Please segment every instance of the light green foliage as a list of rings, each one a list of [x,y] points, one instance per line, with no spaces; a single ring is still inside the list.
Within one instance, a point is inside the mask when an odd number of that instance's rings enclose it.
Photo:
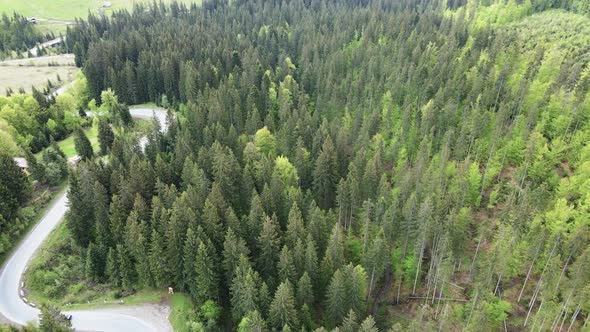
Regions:
[[[257,131],[255,135],[254,140],[255,145],[259,151],[265,155],[273,155],[276,151],[276,140],[272,133],[268,129],[266,126]]]
[[[479,208],[481,198],[480,196],[481,184],[482,176],[480,172],[479,165],[476,163],[472,163],[469,167],[468,173],[469,193],[467,198],[467,202]]]
[[[297,173],[297,169],[289,162],[288,157],[280,156],[275,159],[275,169],[278,171],[282,181],[285,186],[296,186],[299,182],[299,178]]]
[[[508,316],[508,315],[512,310],[511,304],[505,301],[501,300],[497,298],[493,298],[490,302],[484,302],[485,311],[488,319],[493,326],[500,326]]]

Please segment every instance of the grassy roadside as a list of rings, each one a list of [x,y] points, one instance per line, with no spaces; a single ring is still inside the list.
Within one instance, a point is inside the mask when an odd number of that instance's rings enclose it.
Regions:
[[[32,217],[30,217],[26,227],[20,230],[11,248],[0,255],[0,266],[4,265],[5,261],[13,252],[23,239],[27,236],[34,226],[36,226],[43,216],[47,211],[66,189],[67,185],[67,179],[64,179],[60,184],[54,187],[47,187],[33,193],[33,197],[24,209],[33,209]]]
[[[66,224],[61,222],[49,236],[37,255],[33,258],[24,277],[26,298],[38,305],[43,304],[53,304],[65,310],[88,310],[101,308],[134,305],[168,303],[171,308],[169,319],[174,331],[188,331],[188,323],[194,319],[195,311],[192,301],[186,294],[178,293],[171,296],[163,289],[156,289],[150,288],[142,289],[131,295],[119,298],[120,290],[109,285],[91,282],[85,279],[83,273],[83,261],[80,257],[81,253],[74,245]],[[60,285],[64,287],[56,291],[55,285]]]
[[[171,307],[171,311],[169,319],[174,331],[179,332],[188,332],[188,328],[187,323],[194,319],[194,309],[193,304],[189,296],[183,294],[177,293],[172,295],[170,303]]]
[[[83,269],[84,263],[82,257],[81,249],[74,244],[66,224],[62,222],[49,236],[37,255],[32,259],[24,276],[26,298],[38,305],[47,304],[55,305],[65,310],[87,310],[126,305],[159,304],[166,303],[170,305],[171,309],[169,320],[175,331],[187,331],[188,324],[194,316],[194,307],[189,297],[184,294],[168,295],[167,290],[148,288],[139,290],[132,295],[120,297],[120,290],[109,285],[92,282],[84,277]]]

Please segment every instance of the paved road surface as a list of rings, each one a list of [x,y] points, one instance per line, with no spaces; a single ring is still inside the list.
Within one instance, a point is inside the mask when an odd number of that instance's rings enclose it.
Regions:
[[[65,41],[66,37],[64,35],[63,37],[59,37],[41,44],[32,48],[29,50],[32,56],[36,57],[37,55],[38,49],[44,49],[53,45],[56,45],[61,43]]]
[[[28,263],[47,237],[63,218],[67,210],[67,199],[65,191],[51,207],[32,231],[25,238],[0,271],[0,314],[7,320],[17,324],[23,325],[30,321],[38,321],[39,310],[24,302],[20,297],[21,279]],[[132,315],[117,313],[117,309],[113,310],[89,310],[66,312],[73,315],[73,325],[76,330],[93,331],[125,332],[138,331],[162,331],[162,326],[171,331],[169,323],[154,322],[153,315],[149,314],[144,310],[145,316],[140,309],[137,314]],[[166,129],[165,124],[166,113],[161,110],[141,109],[130,110],[133,117],[143,118],[150,117],[155,113],[160,122],[164,122],[161,128]]]

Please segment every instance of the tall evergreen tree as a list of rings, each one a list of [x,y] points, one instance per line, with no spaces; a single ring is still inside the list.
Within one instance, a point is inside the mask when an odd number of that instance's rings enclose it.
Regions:
[[[320,155],[317,159],[313,173],[313,188],[318,204],[321,208],[328,209],[332,207],[336,191],[336,186],[338,179],[337,166],[337,160],[334,146],[330,137],[328,136],[324,142]]]
[[[269,318],[274,327],[281,328],[285,326],[285,325],[291,328],[296,328],[298,324],[298,320],[297,311],[295,305],[295,300],[291,284],[287,281],[280,284],[275,293],[274,299],[271,303],[269,311]]]
[[[83,159],[91,159],[94,153],[90,142],[83,130],[80,127],[76,128],[74,133],[75,137],[74,141],[77,154]]]

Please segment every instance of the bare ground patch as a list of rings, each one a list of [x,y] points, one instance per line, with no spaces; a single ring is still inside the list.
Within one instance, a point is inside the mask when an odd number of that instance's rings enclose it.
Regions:
[[[74,56],[70,54],[59,55],[26,59],[20,59],[0,61],[0,94],[5,95],[8,88],[17,93],[21,87],[29,94],[34,86],[39,89],[45,88],[49,79],[54,86],[59,86],[64,84],[73,80],[75,73],[78,69],[75,67]],[[59,75],[61,82],[57,79]]]

